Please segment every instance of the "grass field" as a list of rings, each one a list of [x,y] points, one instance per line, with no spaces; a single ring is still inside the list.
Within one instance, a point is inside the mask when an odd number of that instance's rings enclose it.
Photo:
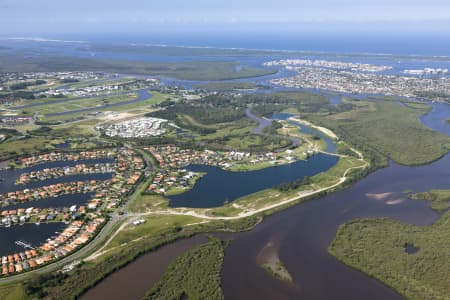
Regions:
[[[447,153],[450,148],[450,138],[426,127],[420,122],[419,117],[430,109],[427,105],[418,103],[402,106],[396,103],[382,101],[378,102],[350,101],[356,107],[349,111],[320,116],[309,115],[311,120],[335,131],[340,137],[359,149],[373,151],[391,159],[400,164],[409,165],[418,165],[432,162]]]
[[[20,285],[13,285],[15,286],[0,287],[0,299],[5,300],[23,300],[27,299],[27,297],[22,286]]]
[[[197,218],[188,216],[151,216],[147,217],[139,218],[145,220],[145,223],[139,225],[135,225],[131,223],[124,228],[111,242],[105,249],[108,249],[140,239],[145,239],[151,236],[155,236],[171,229],[176,230],[186,225],[200,222],[202,220]]]
[[[340,226],[337,232],[336,237],[329,249],[331,254],[346,264],[380,280],[393,288],[408,299],[429,300],[450,299],[450,283],[449,279],[450,261],[449,243],[450,239],[450,212],[446,212],[439,221],[430,226],[415,226],[388,219],[365,219],[352,221]],[[405,249],[407,245],[414,247],[417,252],[409,254]]]
[[[45,151],[54,148],[53,143],[56,142],[52,139],[36,137],[29,138],[16,140],[7,141],[0,144],[0,160],[2,160],[21,155],[32,153]]]
[[[68,111],[89,108],[103,105],[119,103],[120,102],[132,100],[137,98],[137,95],[133,93],[128,94],[130,95],[110,96],[106,95],[102,97],[91,98],[74,100],[70,100],[60,103],[51,103],[44,105],[36,106],[24,109],[23,111],[27,114],[34,114],[38,113],[41,115],[51,114]]]

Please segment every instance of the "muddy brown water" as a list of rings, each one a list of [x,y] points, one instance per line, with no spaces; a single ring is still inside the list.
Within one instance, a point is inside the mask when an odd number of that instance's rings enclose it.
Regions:
[[[157,250],[141,256],[123,268],[108,276],[96,286],[80,297],[81,300],[93,300],[106,299],[111,300],[136,299],[140,299],[145,295],[146,291],[158,281],[168,266],[174,259],[190,249],[208,241],[206,235],[198,235],[191,238],[179,240],[171,244],[163,246]]]
[[[429,208],[427,202],[408,200],[404,191],[420,192],[432,189],[450,189],[450,154],[429,165],[417,167],[406,167],[393,164],[389,167],[375,172],[351,187],[316,200],[304,203],[268,217],[251,231],[232,235],[228,234],[221,237],[234,239],[227,249],[221,274],[223,291],[226,299],[370,299],[404,299],[390,288],[360,272],[344,265],[328,254],[327,250],[334,237],[339,225],[353,219],[365,217],[386,217],[417,225],[428,225],[437,220],[438,215]],[[137,299],[163,274],[165,268],[160,265],[160,261],[168,262],[188,248],[191,242],[180,241],[170,246],[171,251],[164,251],[165,247],[142,257],[153,256],[159,260],[138,260],[110,276],[88,293],[81,299]],[[268,243],[275,243],[279,258],[283,261],[293,278],[292,284],[274,279],[257,264],[257,256]],[[443,118],[433,114],[422,120],[426,126],[450,135],[450,126],[442,127]],[[153,277],[144,284],[136,282],[141,282],[139,270],[150,270]],[[120,273],[127,274],[110,281],[110,278]],[[445,106],[446,110],[444,117],[450,115],[450,106]],[[114,290],[123,290],[122,294],[110,292]]]

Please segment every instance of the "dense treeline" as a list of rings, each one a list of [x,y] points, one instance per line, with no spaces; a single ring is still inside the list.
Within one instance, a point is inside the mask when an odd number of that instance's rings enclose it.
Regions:
[[[268,115],[289,108],[295,108],[300,111],[305,112],[329,111],[329,100],[325,97],[315,94],[299,92],[284,92],[286,93],[262,94],[255,94],[238,96],[234,95],[223,95],[223,94],[207,96],[199,100],[193,101],[184,100],[177,102],[170,100],[164,102],[160,105],[164,110],[159,111],[148,114],[150,116],[165,118],[170,120],[177,121],[177,116],[181,114],[188,115],[200,123],[207,125],[231,122],[239,119],[245,116],[244,111],[246,107],[252,106],[255,112],[261,115]]]
[[[276,188],[282,192],[285,192],[298,189],[299,187],[303,185],[307,185],[311,183],[311,178],[307,176],[289,183],[285,183],[279,184]]]
[[[17,91],[10,93],[6,93],[0,94],[0,101],[13,101],[17,99],[19,99],[34,100],[35,98],[34,93],[30,91]]]
[[[49,134],[52,130],[52,128],[47,126],[42,126],[40,127],[35,129],[28,132],[29,134],[36,135],[45,136]]]
[[[265,116],[288,109],[294,109],[300,112],[318,112],[322,111],[324,112],[328,111],[329,101],[326,97],[320,95],[304,92],[282,92],[284,93],[262,94],[255,94],[243,96],[242,99],[246,105],[252,105],[254,112],[259,114]]]
[[[308,115],[309,119],[314,123],[331,129],[341,138],[356,148],[366,153],[370,153],[371,165],[382,166],[387,165],[387,157],[398,163],[406,165],[417,165],[428,163],[441,157],[447,153],[450,148],[450,140],[447,136],[427,128],[420,122],[419,117],[428,111],[428,107],[413,108],[399,105],[395,103],[383,101],[371,102],[365,102],[359,101],[358,108],[347,112],[327,115]]]
[[[418,91],[414,94],[418,97],[428,99],[434,99],[441,100],[450,101],[450,95],[446,93],[439,92],[433,91]]]
[[[431,191],[413,194],[409,195],[410,200],[411,199],[422,200],[426,200],[430,202],[430,208],[438,212],[443,212],[447,211],[450,207],[450,190],[429,190]]]
[[[234,121],[244,117],[245,115],[242,109],[231,107],[225,107],[221,105],[215,105],[204,102],[205,101],[192,103],[182,101],[174,105],[167,106],[165,110],[157,111],[147,114],[149,116],[162,118],[174,121],[180,125],[184,125],[177,117],[182,114],[188,115],[193,118],[198,122],[202,124],[208,125],[220,123],[225,123]]]
[[[45,298],[48,294],[45,289],[60,285],[68,276],[67,274],[57,273],[48,273],[38,276],[34,277],[26,283],[25,288],[25,294],[36,297],[40,299]]]
[[[264,136],[257,136],[248,130],[230,130],[225,134],[219,131],[225,123],[241,129],[254,126],[241,121],[247,119],[245,115],[245,109],[250,106],[254,112],[260,115],[269,115],[287,108],[294,108],[303,112],[315,112],[319,111],[329,113],[329,100],[325,97],[305,92],[283,92],[285,93],[265,94],[237,95],[221,94],[207,96],[197,100],[167,100],[159,105],[164,109],[147,114],[149,116],[167,119],[172,121],[182,128],[187,129],[203,137],[192,137],[191,144],[195,141],[211,149],[232,149],[257,152],[270,151],[287,147],[292,144],[292,140],[279,136],[276,131],[282,125],[276,122],[267,128]],[[153,144],[154,142],[173,143],[180,145],[190,138],[186,135],[175,139],[149,139],[145,141]],[[212,134],[213,136],[205,137]]]
[[[28,82],[24,82],[13,84],[9,86],[10,90],[14,90],[12,91],[18,90],[25,89],[30,86],[41,85],[48,83],[44,80],[35,80],[37,81]]]
[[[79,80],[74,78],[63,78],[65,79],[61,79],[60,82],[63,83],[75,83],[79,82]]]
[[[227,243],[215,238],[211,238],[210,242],[207,243],[190,250],[173,261],[170,265],[161,279],[146,295],[142,300],[171,299],[224,299],[221,288],[220,272],[224,256],[224,250]]]
[[[303,112],[329,111],[329,100],[322,96],[304,92],[284,92],[286,93],[262,94],[240,95],[219,94],[215,95],[210,95],[198,100],[182,100],[178,101],[170,100],[166,100],[160,104],[161,110],[149,113],[147,116],[163,118],[173,121],[179,126],[197,133],[205,135],[215,133],[217,129],[218,124],[234,122],[239,120],[245,118],[245,109],[250,105],[256,114],[263,115],[268,115],[282,111],[288,108],[294,108]],[[276,128],[272,126],[271,130]]]
[[[17,135],[21,135],[16,129],[4,128],[0,128],[0,134],[8,135],[13,136]]]
[[[450,238],[450,215],[447,211],[435,224],[428,226],[416,226],[385,218],[381,219],[364,219],[351,221],[340,226],[335,239],[329,249],[330,253],[346,264],[360,270],[394,288],[407,299],[427,300],[444,299],[449,299],[450,282],[448,278],[450,267],[450,253],[448,249],[448,242]],[[414,253],[407,253],[406,245],[414,246],[418,251]]]
[[[181,228],[174,228],[160,233],[153,237],[144,239],[136,243],[131,243],[119,251],[115,251],[113,255],[109,255],[104,259],[96,263],[84,264],[73,272],[70,276],[66,277],[61,274],[55,274],[50,277],[43,277],[35,279],[31,279],[23,283],[23,288],[29,292],[27,295],[29,299],[76,299],[89,288],[93,287],[98,282],[121,267],[132,261],[140,255],[157,249],[162,246],[173,242],[178,239],[189,237],[199,232],[236,231],[246,230],[252,227],[260,221],[260,217],[249,217],[241,220],[225,221],[219,221]],[[39,291],[35,289],[37,283],[45,281],[44,280],[50,278]],[[40,298],[39,295],[46,295]]]
[[[284,126],[279,122],[277,121],[272,121],[271,125],[270,126],[265,128],[264,131],[265,134],[276,135],[279,133],[276,131]]]

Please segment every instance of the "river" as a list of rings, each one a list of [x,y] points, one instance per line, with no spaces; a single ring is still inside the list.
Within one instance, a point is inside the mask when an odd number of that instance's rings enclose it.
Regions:
[[[427,202],[408,200],[404,191],[420,192],[428,190],[449,188],[450,154],[431,164],[417,167],[406,167],[391,163],[389,167],[376,171],[351,187],[328,195],[322,198],[304,203],[267,217],[251,231],[235,234],[219,234],[223,237],[234,240],[227,249],[222,270],[222,287],[226,299],[403,299],[400,295],[380,282],[344,265],[328,254],[327,249],[334,237],[338,226],[352,219],[364,217],[388,217],[412,224],[423,225],[432,224],[439,216],[429,208]],[[264,247],[270,243],[293,277],[293,283],[284,283],[273,278],[257,264],[257,258]],[[439,104],[422,120],[427,127],[449,134],[448,128],[442,125],[446,117],[450,115],[450,106]],[[164,248],[143,256],[137,260],[141,264],[129,265],[117,273],[130,274],[137,268],[151,268],[156,262],[144,264],[144,256],[171,258],[171,254],[164,255]],[[118,281],[110,276],[90,292],[99,297],[109,295],[111,299],[121,299],[106,291],[116,288]],[[120,284],[122,290],[134,290],[136,286],[133,279],[122,274]],[[140,285],[140,294],[127,299],[139,299],[146,290]],[[155,281],[153,277],[147,281],[149,289]],[[186,249],[177,242],[172,247]],[[164,270],[157,267],[157,272],[161,276]],[[86,297],[82,299],[95,299]]]
[[[416,192],[423,191],[433,188],[449,188],[450,166],[450,154],[437,161],[427,166],[413,167],[405,167],[391,163],[389,167],[375,172],[351,187],[316,200],[307,202],[270,216],[252,230],[244,233],[220,235],[233,240],[226,252],[222,275],[222,285],[226,299],[398,299],[402,297],[378,281],[371,278],[342,264],[328,254],[327,249],[334,237],[337,227],[341,224],[353,219],[363,217],[387,217],[418,225],[429,225],[439,217],[428,207],[426,202],[408,200],[404,191],[409,190]],[[85,295],[82,299],[139,299],[160,277],[171,260],[188,249],[205,241],[200,235],[190,239],[182,240],[142,256],[122,269],[109,276]],[[270,242],[294,279],[292,284],[281,282],[270,277],[256,262],[260,252]],[[450,136],[450,127],[445,122],[445,118],[450,117],[449,105],[437,103],[432,105],[434,109],[420,120],[427,126]],[[395,72],[399,73],[403,70],[429,66],[429,62],[403,58],[395,64]],[[280,70],[278,73],[257,79],[241,79],[233,81],[252,81],[256,83],[267,84],[269,79],[289,76],[285,70]],[[194,84],[206,82],[185,81],[162,77],[163,83],[191,88]],[[260,62],[276,57],[263,57],[252,63],[244,61],[250,65],[260,66]],[[329,100],[332,105],[338,104],[341,100],[337,97]],[[371,58],[380,64],[385,63],[377,58]],[[275,87],[268,92],[285,89]],[[92,55],[89,48],[85,55]],[[332,59],[336,59],[336,55],[329,55]],[[205,182],[206,176],[198,184]],[[96,55],[103,57],[97,51]],[[192,204],[196,200],[189,200]],[[346,59],[355,60],[351,57]]]
[[[148,289],[160,279],[161,275],[167,268],[171,261],[185,252],[194,247],[208,241],[205,235],[198,235],[190,238],[179,240],[171,244],[162,247],[157,250],[140,257],[123,268],[113,273],[81,297],[82,300],[89,300],[108,299],[112,300],[133,299],[141,299],[145,294]]]
[[[443,158],[429,165],[417,167],[400,166],[393,163],[387,168],[379,170],[347,189],[334,193],[322,198],[299,205],[277,214],[268,217],[252,231],[236,234],[226,253],[222,274],[223,289],[226,299],[244,298],[249,299],[403,299],[397,293],[375,280],[342,264],[328,254],[327,249],[334,238],[338,226],[350,220],[365,217],[387,217],[418,225],[429,225],[437,219],[438,215],[428,207],[426,202],[408,200],[404,191],[409,190],[417,192],[433,189],[445,189],[450,187],[448,180],[450,173],[450,153]],[[268,243],[272,244],[294,279],[293,284],[284,283],[270,277],[256,262],[256,257]],[[450,127],[444,122],[450,115],[450,106],[442,103],[432,103],[433,110],[420,119],[428,127],[446,134],[450,135]]]

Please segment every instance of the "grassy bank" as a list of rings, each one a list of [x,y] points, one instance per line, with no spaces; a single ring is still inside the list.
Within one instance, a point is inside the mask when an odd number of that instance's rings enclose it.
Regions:
[[[329,252],[344,263],[365,273],[385,283],[393,288],[408,299],[427,300],[450,299],[450,283],[449,279],[450,261],[449,243],[450,239],[450,213],[445,213],[438,222],[430,226],[415,226],[388,219],[365,219],[352,221],[340,226],[335,239],[329,248]],[[418,252],[408,254],[406,250],[407,244]]]
[[[172,262],[159,282],[155,284],[143,299],[145,300],[160,299],[212,299],[224,299],[221,288],[220,272],[223,261],[225,248],[227,243],[215,238],[211,238],[210,242],[190,250],[176,259]]]

